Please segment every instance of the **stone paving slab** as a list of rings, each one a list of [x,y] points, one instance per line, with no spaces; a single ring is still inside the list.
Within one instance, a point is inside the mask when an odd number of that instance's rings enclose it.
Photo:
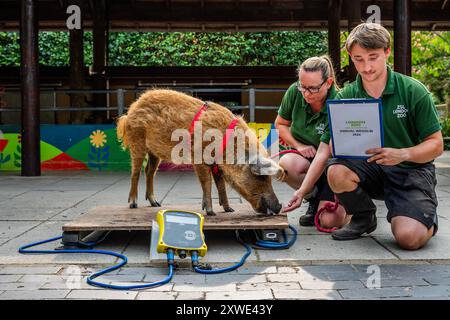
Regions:
[[[312,300],[310,299],[319,300],[342,300],[341,296],[337,290],[273,290],[273,292],[275,299],[290,300]]]
[[[151,288],[134,291],[113,291],[87,285],[85,276],[77,283],[67,281],[67,267],[50,267],[18,266],[15,272],[22,272],[14,277],[6,278],[1,282],[0,299],[16,300],[31,299],[119,299],[197,300],[202,299],[217,300],[230,300],[241,299],[245,300],[300,299],[373,299],[450,299],[450,266],[425,264],[417,265],[379,265],[381,272],[380,288],[367,288],[367,283],[362,277],[368,265],[336,265],[305,266],[299,267],[275,267],[277,272],[273,272],[273,266],[260,270],[258,274],[237,274],[205,275],[193,273],[189,275],[175,275],[170,283],[157,288]],[[113,275],[101,278],[101,280],[128,280],[136,272],[143,274],[141,268],[123,268],[123,275]],[[161,280],[154,270],[148,270],[152,275],[147,275],[143,281],[152,281]],[[0,268],[0,274],[13,272],[13,266]],[[125,282],[119,282],[124,285],[142,284],[142,282]],[[332,280],[333,277],[339,278],[346,276],[346,279]],[[359,276],[361,280],[350,280]],[[120,284],[115,281],[108,283]]]
[[[31,291],[13,290],[9,290],[0,295],[0,300],[48,300],[63,299],[69,294],[70,290],[39,290]]]
[[[65,208],[73,206],[82,201],[86,199],[92,195],[92,191],[87,190],[77,191],[67,191],[63,190],[57,191],[47,191],[33,190],[26,193],[20,195],[14,198],[14,203],[16,203],[18,208],[23,208],[21,207],[30,208],[36,207],[45,208]]]
[[[438,232],[424,247],[419,250],[413,251],[409,251],[401,249],[397,244],[394,239],[392,235],[377,235],[376,237],[377,241],[396,256],[403,261],[408,260],[450,260],[450,251],[448,247],[450,243],[450,235],[446,231],[444,235],[443,233]]]
[[[0,213],[0,221],[3,225],[3,223],[9,221],[38,221],[40,222],[45,221],[67,209],[64,208],[59,208],[37,207],[39,206],[31,207],[25,207],[9,202],[5,202],[1,204]]]
[[[136,298],[136,300],[175,300],[177,297],[179,295],[175,292],[139,292]],[[194,300],[201,299],[204,295],[196,293],[198,294],[195,296]]]
[[[105,263],[110,264],[115,262],[117,258],[105,255],[79,254],[22,254],[18,253],[19,247],[25,244],[56,236],[61,235],[62,222],[46,222],[26,233],[0,246],[0,264],[50,264],[54,263],[77,264],[88,264]],[[110,235],[108,240],[98,245],[96,248],[102,250],[108,250],[117,252],[121,252],[128,240],[126,237],[129,233],[123,233],[117,232]],[[40,246],[33,249],[46,250],[52,250],[61,245],[60,240]]]
[[[228,292],[206,292],[206,300],[273,300],[273,295],[271,291],[267,289],[265,290],[246,291]]]
[[[117,191],[126,195],[129,187],[129,178],[127,173],[114,173],[98,176],[92,174],[76,173],[60,173],[52,177],[44,177],[41,181],[37,178],[25,181],[34,183],[37,189],[32,185],[27,187],[29,191],[14,198],[0,209],[0,220],[5,221],[0,228],[8,228],[9,236],[0,237],[0,262],[17,263],[15,262],[27,263],[33,260],[37,263],[47,263],[55,259],[33,256],[32,260],[19,255],[13,256],[16,247],[30,241],[57,235],[61,233],[57,226],[82,214],[94,206],[115,201],[121,196]],[[298,227],[298,217],[306,211],[307,203],[294,213],[289,214],[289,221],[298,228],[299,237],[294,247],[287,251],[254,251],[247,262],[269,261],[306,263],[314,261],[329,261],[330,263],[342,260],[385,260],[450,259],[449,251],[442,248],[446,240],[445,234],[450,234],[450,215],[444,203],[441,203],[440,218],[440,229],[437,236],[430,243],[430,248],[411,253],[400,251],[391,243],[392,237],[389,225],[384,218],[386,210],[382,202],[376,203],[379,208],[379,227],[371,237],[343,243],[330,240],[330,236],[311,228]],[[183,198],[190,194],[189,202],[200,201],[200,187],[193,172],[173,173],[160,172],[158,176],[161,192],[159,196],[166,202],[180,200],[175,196],[184,191]],[[218,236],[209,236],[210,250],[206,258],[213,262],[237,262],[245,251],[239,244],[234,244],[234,234],[222,239]],[[125,248],[125,253],[131,255],[129,262],[139,264],[148,262],[146,237],[127,243],[125,239],[110,247],[112,250],[121,251]],[[287,201],[294,191],[286,185],[274,181],[274,187],[281,200]],[[45,221],[50,220],[55,222],[55,226],[46,232],[39,226],[39,236],[34,237],[36,225],[29,221]],[[62,190],[57,194],[58,204],[48,203],[47,199],[52,192],[52,183]],[[20,186],[21,177],[11,177],[15,185]],[[450,204],[450,194],[440,190],[439,194],[449,195],[443,200]],[[91,183],[92,189],[86,190],[75,190]],[[140,187],[143,194],[145,186],[145,179],[140,179]],[[29,227],[30,231],[22,235],[19,229]],[[241,198],[231,198],[230,201],[241,202]],[[84,257],[75,260],[92,261]],[[16,224],[16,220],[22,220],[24,224]],[[105,257],[97,257],[99,262]],[[21,226],[17,228],[11,228],[15,225]],[[218,244],[214,250],[216,240]],[[289,257],[285,258],[287,252]]]
[[[193,273],[189,266],[175,271],[174,277],[170,283],[159,288],[137,291],[119,292],[90,286],[85,282],[88,274],[117,262],[115,258],[96,255],[20,255],[17,251],[20,245],[60,235],[62,225],[97,205],[126,203],[129,190],[129,173],[45,172],[42,177],[21,177],[17,174],[0,173],[0,299],[246,299],[434,299],[450,299],[450,166],[442,165],[450,161],[450,152],[447,159],[438,164],[438,198],[439,232],[421,251],[407,251],[400,249],[393,239],[386,217],[387,210],[382,201],[376,201],[379,224],[377,230],[369,236],[354,241],[338,242],[312,228],[298,227],[298,217],[306,211],[307,204],[289,215],[289,220],[298,230],[298,240],[291,249],[277,251],[255,250],[242,268],[224,275],[207,276]],[[150,263],[149,246],[150,233],[114,232],[98,248],[124,253],[129,259],[129,266],[99,279],[111,283],[138,283],[160,280],[167,275],[167,269]],[[156,194],[159,201],[166,203],[198,203],[201,199],[201,188],[193,172],[159,172],[156,178]],[[220,267],[239,261],[246,249],[235,240],[233,232],[220,232],[207,233],[209,251],[204,261]],[[367,289],[369,276],[368,267],[374,264],[380,268],[380,289]],[[282,203],[287,203],[294,191],[285,184],[274,182],[274,189]],[[70,268],[79,268],[81,275],[79,288],[69,289],[66,282],[70,277]],[[145,179],[142,174],[139,184],[139,205],[148,205],[144,199]],[[244,202],[235,192],[229,188],[230,203]],[[60,244],[56,243],[40,247],[44,249],[52,249]],[[213,187],[213,199],[217,199],[217,191]]]
[[[260,261],[281,261],[285,262],[292,261],[317,261],[321,260],[334,261],[361,259],[373,260],[377,259],[386,260],[398,260],[395,256],[386,250],[370,237],[365,237],[352,241],[343,242],[339,241],[334,241],[330,236],[316,235],[302,235],[290,249],[273,251],[267,250],[257,250]]]
[[[84,300],[88,299],[105,300],[134,300],[139,293],[135,291],[125,291],[103,290],[73,290],[65,297],[68,299],[80,299]]]

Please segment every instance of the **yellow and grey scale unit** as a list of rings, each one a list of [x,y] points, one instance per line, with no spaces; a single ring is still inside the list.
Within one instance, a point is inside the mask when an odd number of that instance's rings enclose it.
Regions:
[[[203,215],[195,212],[179,210],[160,210],[157,214],[156,218],[159,228],[159,234],[157,248],[157,253],[168,253],[169,249],[173,250],[174,254],[183,259],[188,255],[192,256],[192,252],[197,252],[197,255],[203,257],[207,253],[207,248],[203,231],[204,219]]]

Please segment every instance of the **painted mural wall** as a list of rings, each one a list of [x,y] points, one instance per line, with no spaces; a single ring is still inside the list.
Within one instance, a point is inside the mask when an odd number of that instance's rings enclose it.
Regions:
[[[40,136],[41,164],[42,170],[78,170],[101,171],[130,171],[130,159],[128,150],[124,150],[117,139],[115,125],[41,125]],[[0,171],[21,171],[21,139],[20,126],[0,125]],[[278,147],[278,136],[275,131],[272,123],[249,123],[249,127],[254,130],[259,139],[267,149]],[[175,170],[193,170],[190,165],[177,165],[162,162],[158,169],[162,171]]]

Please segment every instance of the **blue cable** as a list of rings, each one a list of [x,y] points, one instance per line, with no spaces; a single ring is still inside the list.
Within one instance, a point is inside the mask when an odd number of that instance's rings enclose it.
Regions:
[[[167,255],[169,264],[169,273],[167,277],[161,281],[141,285],[123,286],[107,284],[92,280],[102,275],[118,269],[127,264],[127,257],[121,254],[110,251],[102,250],[85,250],[79,249],[57,250],[26,250],[29,248],[62,239],[62,236],[60,236],[26,245],[19,248],[19,253],[26,254],[30,253],[43,254],[68,253],[87,253],[108,255],[116,257],[123,260],[121,262],[111,267],[102,270],[91,275],[87,279],[87,283],[91,285],[110,289],[125,290],[137,289],[154,287],[163,285],[169,282],[173,276],[173,251],[169,251]]]
[[[89,250],[83,249],[45,250],[26,250],[29,248],[62,239],[62,236],[60,236],[26,245],[19,248],[19,253],[26,254],[32,253],[41,254],[70,253],[87,253],[108,255],[116,257],[122,260],[120,263],[90,275],[87,279],[87,283],[91,285],[109,289],[126,290],[149,288],[164,285],[172,280],[174,268],[174,253],[170,248],[167,253],[167,257],[169,268],[169,273],[167,277],[161,281],[139,285],[125,286],[107,284],[92,280],[109,272],[119,269],[128,263],[127,257],[121,254],[110,251],[89,249]],[[224,268],[212,269],[205,269],[199,266],[198,261],[198,251],[192,251],[191,256],[194,271],[203,274],[215,274],[233,271],[242,266],[251,253],[251,247],[241,240],[236,230],[236,236],[239,242],[244,245],[247,251],[238,264]],[[287,237],[285,233],[283,234],[285,239],[285,243],[275,243],[268,241],[257,240],[256,244],[262,248],[281,249],[289,248],[297,240],[297,230],[291,225],[288,226],[293,232],[291,240],[286,242]],[[98,242],[74,243],[75,245],[92,246],[104,240],[104,238]]]
[[[286,235],[284,232],[285,242],[281,243],[272,242],[270,241],[260,240],[256,241],[256,245],[257,245],[263,248],[278,249],[286,249],[292,246],[295,242],[297,238],[297,230],[291,225],[289,225],[289,227],[293,232],[291,239],[288,243],[286,240]]]
[[[236,232],[237,237],[240,243],[242,244],[246,247],[247,251],[241,259],[240,262],[234,265],[228,267],[215,269],[204,269],[198,266],[198,252],[196,251],[192,251],[191,256],[194,271],[199,273],[206,274],[215,274],[233,271],[234,270],[242,266],[252,251],[250,246],[243,242],[239,240],[238,233]]]

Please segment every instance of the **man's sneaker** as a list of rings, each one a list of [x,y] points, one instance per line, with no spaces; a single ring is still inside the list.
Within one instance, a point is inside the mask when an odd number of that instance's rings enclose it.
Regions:
[[[307,201],[309,202],[309,206],[306,213],[302,216],[299,219],[299,224],[302,226],[314,226],[314,220],[319,206],[320,200],[319,198],[311,198]]]

